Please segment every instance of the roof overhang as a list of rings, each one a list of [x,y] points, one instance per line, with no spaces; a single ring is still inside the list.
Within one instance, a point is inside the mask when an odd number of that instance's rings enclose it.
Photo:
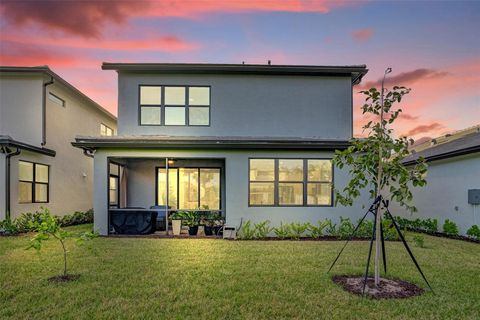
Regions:
[[[292,65],[234,64],[182,63],[111,63],[105,62],[101,65],[103,70],[115,70],[118,72],[141,73],[189,74],[224,74],[257,75],[286,75],[309,76],[349,76],[352,80],[352,84],[359,84],[362,78],[368,71],[365,65],[339,66]]]
[[[170,148],[193,149],[292,149],[315,150],[327,150],[346,149],[351,143],[345,140],[328,140],[309,138],[261,138],[239,137],[163,137],[139,136],[137,137],[113,137],[107,138],[79,137],[71,144],[76,147],[91,151],[102,148],[117,148],[140,149],[147,149],[151,148],[160,149]]]
[[[446,159],[454,157],[459,156],[480,152],[480,145],[475,145],[477,146],[473,146],[466,148],[455,150],[448,152],[433,155],[424,157],[424,160],[427,162],[438,160]],[[409,159],[405,161],[403,161],[403,164],[407,166],[414,165],[415,165],[420,157],[421,156],[418,156],[413,159]]]
[[[0,136],[0,147],[7,148],[19,148],[17,149],[28,151],[45,155],[53,157],[55,157],[56,153],[56,151],[54,150],[41,147],[38,147],[18,141],[12,139],[11,137],[7,136]]]

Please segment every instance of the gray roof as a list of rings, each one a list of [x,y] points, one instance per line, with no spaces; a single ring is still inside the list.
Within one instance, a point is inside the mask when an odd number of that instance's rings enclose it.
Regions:
[[[349,141],[343,140],[329,140],[312,137],[255,137],[225,136],[185,136],[147,135],[143,136],[121,136],[99,137],[90,137],[78,136],[72,145],[81,148],[86,149],[109,148],[113,147],[126,148],[167,148],[171,147],[186,148],[228,148],[261,149],[266,148],[287,149],[321,149],[326,150],[343,149],[349,146]]]
[[[404,164],[414,164],[421,156],[427,161],[439,160],[452,157],[476,152],[480,152],[480,132],[475,132],[466,135],[457,139],[446,142],[441,144],[435,145],[431,147],[418,152],[413,153],[405,158],[403,161]]]
[[[332,66],[310,65],[294,65],[250,64],[222,64],[200,63],[113,63],[105,62],[101,65],[103,70],[113,70],[125,72],[136,72],[147,73],[151,72],[162,73],[189,74],[251,74],[274,75],[290,75],[313,76],[348,76],[352,78],[352,83],[356,84],[360,83],[361,79],[368,71],[366,65]]]
[[[19,149],[28,151],[42,154],[54,157],[57,153],[55,151],[47,148],[41,147],[36,147],[36,146],[17,141],[11,138],[10,136],[6,135],[0,135],[0,147],[9,148],[17,148]]]
[[[91,104],[96,108],[111,118],[116,121],[117,120],[116,116],[115,116],[100,105],[61,77],[50,69],[48,66],[36,66],[32,67],[16,66],[0,66],[0,73],[43,73],[53,78],[56,82],[60,83],[75,94],[82,98]]]

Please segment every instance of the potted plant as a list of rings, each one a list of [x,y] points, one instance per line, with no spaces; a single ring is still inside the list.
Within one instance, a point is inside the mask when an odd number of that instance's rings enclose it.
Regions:
[[[184,225],[189,227],[189,228],[188,232],[190,236],[195,236],[196,234],[197,236],[199,223],[198,218],[196,212],[192,211],[184,211],[182,215],[183,220],[182,220]]]
[[[171,213],[170,218],[172,223],[172,227],[173,235],[180,235],[181,231],[182,219],[183,214],[179,211],[178,211]]]
[[[217,220],[216,218],[213,222],[213,231],[215,236],[216,236],[220,235],[220,231],[224,225],[225,221],[222,218],[220,214],[221,213],[217,213]]]
[[[217,217],[218,219],[218,214],[213,212],[207,212],[203,221],[205,235],[210,236],[211,236],[214,234],[214,230],[216,222]]]

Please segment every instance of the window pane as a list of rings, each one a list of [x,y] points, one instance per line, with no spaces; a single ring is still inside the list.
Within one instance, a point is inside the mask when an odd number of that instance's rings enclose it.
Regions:
[[[274,159],[250,159],[250,181],[274,181],[275,176],[274,171]]]
[[[110,204],[117,204],[117,191],[115,190],[110,190],[109,193],[110,200]]]
[[[45,165],[35,164],[35,181],[38,182],[48,183],[49,177],[48,170],[49,172],[49,167]]]
[[[106,136],[106,126],[102,124],[101,123],[101,128],[100,132],[101,136]]]
[[[189,90],[189,105],[193,106],[194,105],[201,105],[206,106],[210,105],[210,88],[206,87],[190,87]]]
[[[141,124],[146,125],[159,125],[161,122],[161,108],[159,107],[141,107]]]
[[[260,183],[250,183],[250,205],[274,205],[274,183]]]
[[[309,205],[331,205],[332,196],[331,192],[332,188],[330,183],[308,183],[307,190],[308,188],[307,203]]]
[[[293,159],[280,159],[279,162],[279,181],[303,181],[303,160]]]
[[[165,105],[185,105],[185,87],[165,87]]]
[[[144,86],[140,87],[140,104],[143,105],[160,105],[161,103],[161,87],[159,86]]]
[[[179,168],[179,209],[195,209],[199,207],[198,200],[198,169]]]
[[[35,184],[35,202],[47,202],[48,200],[48,185],[46,184],[37,184],[39,183]]]
[[[332,181],[332,169],[331,160],[308,160],[308,180],[311,181]]]
[[[303,183],[279,183],[279,205],[303,205]]]
[[[177,177],[178,169],[174,168],[169,168],[169,200],[168,198],[169,206],[173,209],[177,209],[177,189],[178,191]],[[166,171],[163,167],[158,170],[158,200],[158,205],[165,205],[166,201],[166,194],[165,189],[166,181],[166,177],[165,173]]]
[[[26,182],[19,182],[19,202],[24,203],[29,202],[27,203],[31,203],[33,199],[32,198],[32,183]]]
[[[189,125],[209,125],[209,108],[207,107],[190,107],[189,110]]]
[[[119,166],[113,163],[110,163],[110,168],[109,173],[113,175],[119,175]]]
[[[185,108],[183,107],[166,107],[165,110],[165,124],[168,125],[185,125]]]
[[[112,129],[108,127],[106,127],[106,136],[113,136],[113,129]]]
[[[117,178],[115,177],[110,177],[109,180],[110,184],[109,188],[112,190],[113,189],[117,189]]]
[[[65,106],[65,101],[59,97],[54,95],[55,94],[49,93],[49,100],[50,100],[62,106]]]
[[[21,161],[18,162],[19,168],[19,180],[33,181],[33,163]]]
[[[220,209],[220,169],[200,169],[200,206],[208,206],[209,209]]]

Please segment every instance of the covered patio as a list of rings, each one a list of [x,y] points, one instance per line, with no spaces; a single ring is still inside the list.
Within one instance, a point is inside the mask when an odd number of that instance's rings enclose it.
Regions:
[[[224,221],[225,213],[225,158],[219,158],[126,157],[108,157],[108,179],[107,183],[108,193],[108,216],[109,234],[148,234],[158,236],[169,236],[173,235],[171,219],[171,215],[193,214],[197,217],[200,228],[199,236],[203,236],[212,219]],[[186,229],[182,228],[181,236],[187,233]]]

